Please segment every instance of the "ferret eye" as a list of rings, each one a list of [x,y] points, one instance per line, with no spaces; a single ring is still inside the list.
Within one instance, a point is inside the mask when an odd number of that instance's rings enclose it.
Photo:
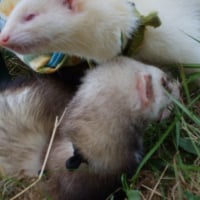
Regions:
[[[24,21],[27,22],[33,20],[36,16],[36,14],[32,13],[33,14],[29,14],[24,17]]]

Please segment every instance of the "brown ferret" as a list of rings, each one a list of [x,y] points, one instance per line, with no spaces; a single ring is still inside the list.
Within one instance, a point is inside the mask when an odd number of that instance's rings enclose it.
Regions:
[[[57,186],[55,190],[58,199],[74,200],[104,199],[113,191],[120,186],[120,178],[123,173],[127,174],[131,176],[142,159],[143,149],[143,132],[149,121],[154,120],[159,120],[167,115],[166,109],[171,103],[163,89],[163,85],[175,98],[179,98],[179,84],[175,81],[170,80],[166,74],[157,68],[137,62],[127,58],[119,57],[89,72],[83,80],[83,83],[69,105],[59,132],[61,138],[65,138],[65,140],[60,140],[54,147],[49,163],[49,169],[56,169],[53,173],[53,182]],[[82,163],[77,170],[69,172],[63,170],[68,150],[66,144],[67,138],[72,142],[78,153],[72,157],[78,159],[82,156]],[[60,151],[58,163],[54,158],[57,156]],[[61,172],[59,172],[60,166],[63,166]]]
[[[166,112],[171,102],[163,88],[169,91],[175,98],[179,98],[179,85],[176,81],[169,79],[167,75],[158,68],[140,63],[124,57],[118,57],[87,72],[78,91],[70,102],[71,94],[67,88],[57,81],[46,78],[35,78],[30,81],[15,84],[14,86],[8,86],[0,92],[0,142],[0,165],[9,176],[23,171],[27,175],[36,175],[40,169],[42,161],[54,124],[55,116],[61,116],[67,105],[65,116],[57,133],[47,165],[47,170],[49,177],[49,181],[46,186],[48,191],[54,199],[63,200],[73,200],[104,199],[120,185],[120,177],[124,173],[130,176],[134,174],[135,169],[142,159],[143,149],[142,139],[144,129],[149,121],[154,120],[158,120],[170,114]]]

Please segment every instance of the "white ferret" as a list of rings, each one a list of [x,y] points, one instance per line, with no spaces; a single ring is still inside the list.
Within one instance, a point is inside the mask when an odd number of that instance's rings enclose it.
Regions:
[[[143,147],[142,143],[143,131],[149,120],[158,120],[166,110],[171,103],[163,88],[167,89],[175,98],[179,98],[179,84],[175,81],[169,79],[165,73],[154,67],[142,64],[124,57],[119,57],[88,72],[84,79],[80,89],[70,102],[70,92],[58,82],[54,80],[43,78],[36,78],[31,81],[14,83],[0,91],[0,165],[8,175],[13,175],[22,171],[27,175],[36,175],[41,168],[41,165],[48,142],[53,128],[55,117],[60,116],[67,104],[67,109],[63,120],[56,136],[47,166],[47,172],[49,172],[49,184],[47,184],[47,189],[55,199],[64,200],[74,200],[103,199],[120,185],[120,177],[122,173],[133,174],[135,169],[142,157]],[[65,165],[68,159],[67,166],[71,166],[75,165],[76,170],[71,171],[66,169]],[[73,163],[79,161],[78,165]]]
[[[64,52],[100,62],[105,61],[121,53],[124,46],[122,43],[122,35],[129,38],[135,33],[140,25],[139,17],[134,8],[135,6],[141,15],[147,15],[151,12],[157,12],[162,24],[159,28],[147,27],[142,44],[135,58],[155,64],[178,63],[200,63],[200,45],[195,39],[200,40],[200,0],[105,0],[107,1],[98,0],[21,0],[12,13],[0,35],[0,44],[5,47],[22,54],[49,52],[57,51]]]

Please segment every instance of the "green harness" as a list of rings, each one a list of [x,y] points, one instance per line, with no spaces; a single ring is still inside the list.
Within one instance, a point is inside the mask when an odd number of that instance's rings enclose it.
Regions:
[[[132,33],[132,37],[126,42],[126,46],[125,47],[123,51],[122,49],[122,54],[127,56],[129,57],[133,57],[137,54],[143,43],[145,34],[146,27],[149,26],[156,28],[160,26],[161,24],[160,18],[158,16],[156,12],[153,12],[146,16],[144,16],[140,15],[138,11],[136,9],[135,13],[137,13],[140,19],[138,30]],[[122,43],[124,43],[124,38],[122,34]]]

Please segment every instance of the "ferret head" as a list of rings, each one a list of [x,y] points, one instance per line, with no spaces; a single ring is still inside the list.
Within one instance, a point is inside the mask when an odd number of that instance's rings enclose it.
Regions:
[[[42,0],[44,1],[36,0],[35,1],[29,0],[21,0],[16,6],[8,19],[8,20],[0,35],[0,41],[1,45],[21,54],[32,53],[49,50],[49,51],[53,50],[52,47],[56,48],[55,40],[61,40],[62,43],[62,31],[64,26],[67,30],[73,29],[72,25],[76,21],[74,16],[78,15],[78,6],[74,0]],[[43,47],[46,46],[44,50]]]
[[[119,57],[98,67],[87,74],[82,85],[74,98],[69,104],[68,111],[61,127],[62,133],[67,135],[71,141],[78,150],[79,154],[74,156],[73,159],[78,158],[79,165],[81,156],[87,162],[91,169],[99,173],[116,173],[126,171],[130,168],[134,168],[140,161],[142,156],[142,139],[143,131],[147,125],[147,122],[154,120],[160,120],[169,115],[168,106],[172,103],[165,90],[172,94],[175,98],[179,98],[179,84],[172,79],[169,79],[167,74],[157,68],[123,57]],[[165,115],[162,113],[167,110]]]
[[[146,72],[147,70],[148,75],[143,75],[143,79],[139,81],[137,86],[142,105],[141,103],[141,105],[144,109],[143,113],[144,117],[150,120],[155,120],[160,121],[168,117],[172,111],[173,105],[170,95],[175,99],[179,99],[180,95],[180,83],[176,80],[173,79],[170,75],[165,73],[159,69],[152,66],[148,66]]]
[[[61,52],[65,52],[69,54],[87,58],[99,61],[108,59],[118,54],[121,50],[121,33],[125,36],[129,37],[133,29],[137,27],[137,15],[134,16],[132,5],[126,1],[120,1],[115,5],[114,0],[102,2],[101,0],[29,0],[21,0],[16,6],[9,17],[0,35],[0,45],[13,51],[19,54],[48,53],[56,51]]]

